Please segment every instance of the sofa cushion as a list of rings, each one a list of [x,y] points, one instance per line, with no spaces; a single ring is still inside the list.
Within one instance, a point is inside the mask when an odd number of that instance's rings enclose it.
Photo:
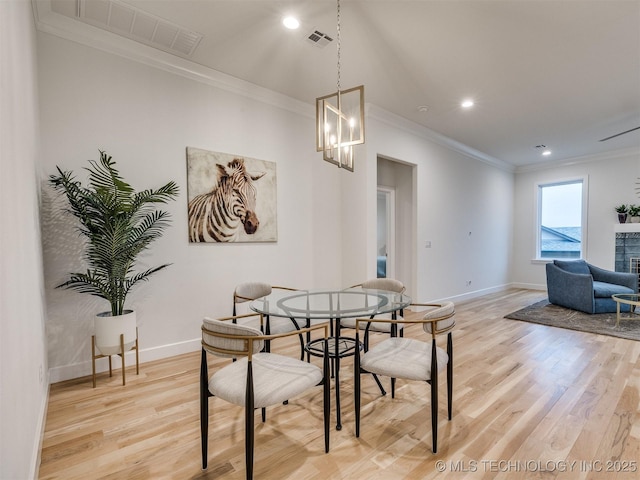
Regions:
[[[591,274],[590,270],[587,263],[583,260],[572,260],[568,261],[558,260],[554,260],[554,264],[563,270],[571,273],[580,274]]]
[[[625,286],[613,284],[603,282],[593,281],[594,291],[594,298],[610,298],[613,294],[635,293],[632,289]]]

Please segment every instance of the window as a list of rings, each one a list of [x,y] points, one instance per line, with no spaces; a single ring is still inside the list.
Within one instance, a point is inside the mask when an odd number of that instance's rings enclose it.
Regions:
[[[537,188],[538,210],[536,231],[537,235],[537,247],[536,258],[542,260],[559,258],[576,259],[585,257],[586,247],[586,239],[582,237],[586,230],[587,182],[585,178],[542,184],[538,184]]]

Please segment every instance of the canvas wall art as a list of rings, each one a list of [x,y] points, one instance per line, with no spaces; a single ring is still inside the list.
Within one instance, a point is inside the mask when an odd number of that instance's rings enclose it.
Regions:
[[[189,242],[277,242],[277,182],[275,162],[187,147],[188,225]]]

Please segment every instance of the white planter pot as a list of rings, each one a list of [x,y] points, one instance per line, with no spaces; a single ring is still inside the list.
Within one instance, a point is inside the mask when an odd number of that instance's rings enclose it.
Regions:
[[[640,216],[631,216],[630,218],[630,222],[633,223],[640,223]]]
[[[137,335],[136,326],[136,311],[126,310],[124,314],[119,316],[112,316],[110,312],[104,312],[97,314],[94,320],[96,348],[104,355],[112,355],[121,353],[121,344],[120,335],[124,334],[124,352],[130,350],[135,344]]]

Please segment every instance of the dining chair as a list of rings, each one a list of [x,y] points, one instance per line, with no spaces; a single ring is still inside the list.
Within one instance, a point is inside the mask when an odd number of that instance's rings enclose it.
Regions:
[[[245,407],[245,459],[247,480],[253,479],[254,445],[255,440],[254,423],[255,409],[264,409],[269,406],[283,403],[318,385],[323,386],[323,414],[325,453],[329,451],[330,398],[328,356],[324,355],[322,368],[308,362],[277,354],[263,351],[265,341],[297,334],[297,332],[284,332],[280,334],[265,335],[260,329],[232,322],[236,320],[245,320],[253,316],[261,325],[263,320],[262,314],[249,314],[216,319],[204,318],[202,326],[202,348],[200,378],[200,413],[202,464],[203,469],[207,469],[209,409],[209,397],[216,397],[236,405]],[[217,362],[216,365],[224,364],[209,378],[207,353],[237,360],[233,362]],[[301,329],[303,333],[307,331],[324,329],[325,352],[328,350],[328,326],[324,324]],[[307,415],[308,421],[312,421],[313,415]]]
[[[364,346],[365,352],[368,348],[369,342],[369,332],[376,332],[387,333],[393,337],[398,335],[403,336],[404,323],[403,322],[403,310],[383,314],[375,315],[375,318],[382,319],[399,320],[399,322],[360,322],[359,324],[361,329],[365,330],[364,341]],[[390,278],[374,278],[348,288],[355,288],[360,287],[364,290],[370,289],[375,290],[382,290],[394,292],[401,294],[405,292],[405,286],[398,280]],[[347,328],[356,329],[356,318],[346,318],[341,321],[341,328]],[[373,320],[374,315],[370,316]]]
[[[250,313],[247,305],[242,305],[255,300],[270,295],[274,289],[294,292],[298,289],[286,287],[275,286],[262,282],[246,282],[237,285],[234,291],[233,298],[233,308],[232,315],[240,319],[238,323],[260,329],[265,335],[277,334],[297,331],[306,326],[306,321],[302,319],[264,316],[264,325],[260,325],[257,319],[250,316],[243,319],[239,316]],[[304,348],[305,342],[301,333],[299,337],[301,352],[301,359],[304,359]],[[270,352],[270,341],[265,341],[265,351]]]
[[[404,329],[403,316],[403,309],[398,310],[387,313],[369,316],[372,320],[374,318],[394,320],[398,320],[398,322],[362,322],[358,324],[360,329],[364,330],[364,339],[363,346],[365,353],[369,347],[369,331],[389,334],[392,338],[399,334],[402,338]],[[401,294],[405,292],[405,286],[398,280],[391,278],[374,278],[348,288],[355,288],[359,287],[365,290],[380,290],[389,291]],[[356,328],[356,318],[348,318],[341,321],[341,328]],[[377,375],[372,375],[378,386],[382,395],[386,395],[386,392]],[[392,389],[396,379],[391,378]]]
[[[452,420],[453,360],[452,330],[455,325],[455,308],[452,302],[436,304],[413,303],[412,307],[428,307],[418,314],[421,318],[414,320],[403,319],[406,325],[421,324],[423,329],[431,338],[431,342],[405,337],[391,337],[382,341],[360,355],[355,355],[354,368],[354,380],[356,437],[360,437],[361,397],[361,374],[365,373],[392,377],[392,398],[395,398],[395,379],[401,379],[423,381],[430,385],[431,396],[432,446],[433,453],[437,453],[438,375],[446,366],[447,371],[448,419]],[[398,322],[398,320],[375,318],[373,319],[357,319],[356,327],[367,322],[386,323]],[[437,345],[436,337],[447,332],[447,347],[446,351]],[[358,341],[360,328],[356,328],[356,339]]]

